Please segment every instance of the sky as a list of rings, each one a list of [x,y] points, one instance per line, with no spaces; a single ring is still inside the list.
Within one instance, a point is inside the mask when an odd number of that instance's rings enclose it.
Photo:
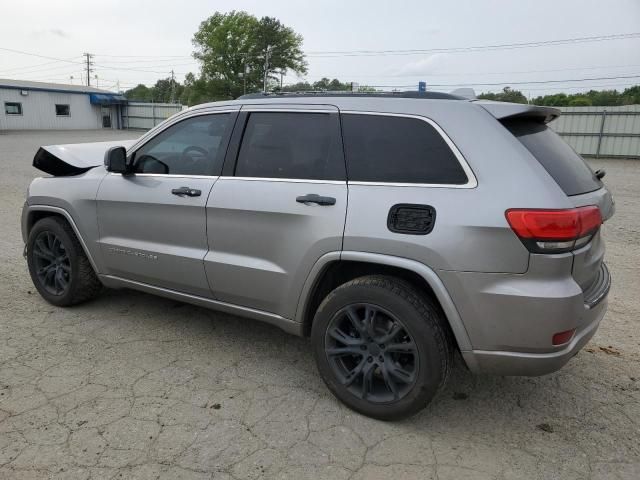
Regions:
[[[283,82],[312,81],[327,77],[388,89],[415,90],[419,81],[425,81],[431,90],[450,91],[460,86],[470,86],[477,92],[498,91],[508,84],[530,97],[562,91],[572,93],[593,89],[623,88],[640,83],[640,0],[466,0],[432,1],[326,0],[322,2],[241,0],[230,1],[204,0],[104,0],[97,2],[82,0],[3,0],[0,10],[3,21],[0,31],[0,77],[77,84],[84,80],[82,53],[92,52],[98,87],[114,90],[131,88],[139,83],[150,85],[160,78],[167,78],[172,68],[181,82],[187,72],[199,72],[199,65],[191,56],[193,49],[191,40],[200,23],[216,11],[244,10],[258,17],[273,16],[302,35],[308,63],[308,74],[300,78],[291,72]],[[637,34],[628,38],[546,45],[524,48],[468,49],[479,46],[514,44],[617,35]],[[364,51],[393,51],[386,54],[346,54],[345,52]],[[423,50],[419,52],[397,52],[403,50]]]

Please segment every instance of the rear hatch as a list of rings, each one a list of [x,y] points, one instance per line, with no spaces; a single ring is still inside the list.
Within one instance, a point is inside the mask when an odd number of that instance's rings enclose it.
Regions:
[[[599,178],[581,157],[549,127],[540,117],[522,115],[500,119],[503,124],[529,151],[540,163],[569,198],[574,207],[578,207],[594,205],[599,207],[603,221],[607,220],[614,214],[614,203],[611,195]],[[599,229],[589,243],[573,252],[574,258],[571,275],[586,293],[599,279],[603,274],[604,243]]]

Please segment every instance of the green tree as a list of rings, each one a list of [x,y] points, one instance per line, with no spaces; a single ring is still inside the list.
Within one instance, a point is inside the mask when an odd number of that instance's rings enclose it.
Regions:
[[[596,105],[609,106],[615,106],[621,104],[621,96],[617,90],[606,90],[598,91],[590,90],[586,95],[592,100],[592,104]]]
[[[592,104],[592,100],[586,96],[582,96],[576,95],[569,100],[568,103],[569,106],[591,106]]]
[[[178,101],[182,94],[184,87],[174,80],[169,77],[167,78],[158,80],[151,90],[152,94],[152,101],[159,103],[168,103],[172,101]]]
[[[640,85],[636,85],[636,86],[625,89],[622,94],[622,105],[640,104]]]
[[[272,82],[276,82],[275,72],[290,70],[300,74],[306,73],[306,65],[302,48],[302,37],[273,17],[257,18],[245,12],[233,11],[227,14],[218,12],[202,22],[192,41],[195,47],[194,57],[202,62],[201,77],[207,82],[214,81],[214,86],[223,90],[211,93],[215,95],[224,94],[233,99],[245,91],[249,92],[261,90],[265,71],[266,56],[269,56],[267,76]]]
[[[134,101],[141,101],[146,102],[151,101],[152,93],[150,88],[142,84],[140,84],[135,87],[124,92],[124,94],[127,99]]]
[[[503,88],[503,91],[498,93],[483,93],[477,96],[479,99],[483,99],[499,101],[505,102],[522,103],[528,103],[528,101],[524,94],[523,95],[521,91],[512,89],[508,86]]]

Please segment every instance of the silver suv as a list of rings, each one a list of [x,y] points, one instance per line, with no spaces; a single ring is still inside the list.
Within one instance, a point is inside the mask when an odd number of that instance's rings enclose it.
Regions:
[[[446,381],[456,351],[471,371],[504,375],[542,375],[559,369],[593,336],[605,312],[610,280],[599,226],[613,214],[613,199],[600,180],[605,172],[595,172],[545,124],[560,114],[554,109],[527,105],[473,101],[442,93],[247,96],[235,101],[203,104],[181,112],[133,142],[83,144],[42,147],[34,157],[34,166],[52,175],[32,181],[21,221],[29,272],[39,293],[53,305],[70,306],[95,296],[102,287],[131,288],[271,323],[293,334],[310,337],[318,369],[329,389],[350,408],[378,419],[398,419],[424,408]]]

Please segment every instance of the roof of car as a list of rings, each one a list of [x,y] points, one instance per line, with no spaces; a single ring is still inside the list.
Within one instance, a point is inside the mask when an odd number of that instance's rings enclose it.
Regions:
[[[470,103],[467,98],[440,92],[351,92],[335,91],[330,92],[259,93],[243,95],[237,99],[206,103],[192,106],[189,111],[211,108],[232,106],[284,104],[293,105],[331,105],[335,107],[358,109],[383,104],[388,106],[395,105],[397,110],[402,110],[407,107],[407,101],[416,107],[430,102],[441,102]]]
[[[438,115],[448,111],[460,113],[462,108],[480,108],[488,112],[498,120],[525,118],[547,123],[558,117],[561,112],[555,108],[524,104],[472,99],[452,94],[437,92],[339,92],[330,92],[260,93],[244,95],[235,100],[207,103],[194,106],[184,112],[211,108],[252,105],[272,105],[276,106],[289,105],[323,107],[328,106],[346,111],[372,111],[424,115],[427,111],[431,115]]]
[[[288,98],[331,97],[364,98],[401,98],[426,99],[467,100],[463,97],[443,92],[419,92],[415,91],[393,92],[361,92],[339,91],[302,91],[300,92],[287,92],[253,93],[240,96],[237,100],[274,99]]]

